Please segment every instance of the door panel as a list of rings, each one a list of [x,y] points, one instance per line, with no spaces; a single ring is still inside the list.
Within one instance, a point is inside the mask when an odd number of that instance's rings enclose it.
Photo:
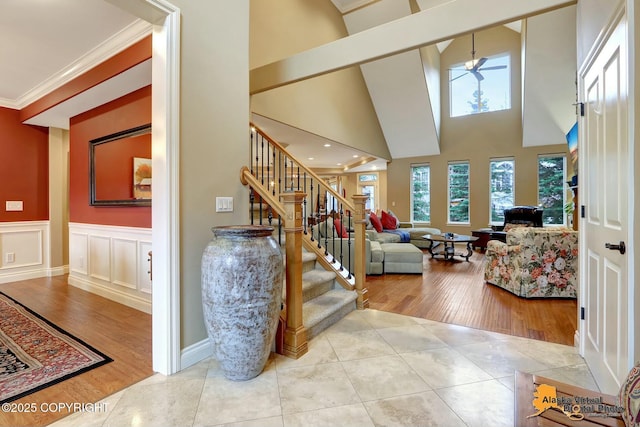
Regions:
[[[606,248],[605,244],[629,243],[627,204],[628,166],[628,134],[626,42],[626,22],[623,18],[608,38],[588,69],[582,76],[583,98],[586,102],[583,126],[582,150],[585,154],[582,186],[586,188],[586,216],[585,227],[581,227],[581,235],[586,251],[581,304],[585,309],[585,321],[581,325],[581,346],[584,350],[584,356],[602,392],[616,394],[629,369],[628,350],[628,304],[627,255]]]

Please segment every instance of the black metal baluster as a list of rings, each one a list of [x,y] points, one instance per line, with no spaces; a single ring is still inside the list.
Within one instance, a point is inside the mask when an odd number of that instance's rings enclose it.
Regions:
[[[318,183],[317,186],[317,193],[318,201],[317,206],[318,216],[318,220],[322,219],[321,218],[320,209],[319,196],[320,198],[320,183]],[[319,238],[318,243],[318,248],[321,248],[322,246]],[[325,256],[327,252],[326,249],[326,243],[325,245]],[[320,233],[320,228],[318,230]],[[325,226],[326,228],[326,224],[325,222]],[[317,226],[320,227],[320,226],[321,225]]]
[[[338,212],[340,223],[340,230],[335,230],[339,233],[340,237],[340,252],[339,256],[340,262],[340,271],[344,270],[343,262],[343,258],[344,238],[342,232],[343,226],[344,228],[343,215],[343,210],[342,203],[340,203]]]
[[[350,231],[353,226],[352,215],[350,209],[347,212],[348,223],[347,224],[347,232],[348,236],[347,245],[348,252],[347,253],[348,258],[347,261],[349,267],[348,270],[348,279],[351,279],[353,277],[352,272],[352,266],[351,257],[352,249],[351,251],[352,241],[352,232]]]

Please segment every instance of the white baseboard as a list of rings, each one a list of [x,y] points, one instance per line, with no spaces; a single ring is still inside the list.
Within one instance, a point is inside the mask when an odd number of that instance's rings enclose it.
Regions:
[[[26,280],[44,277],[50,277],[62,275],[67,274],[69,270],[67,266],[59,266],[61,267],[49,268],[39,268],[31,270],[23,271],[0,273],[0,284],[24,280]]]
[[[69,267],[70,266],[66,265],[64,266],[56,267],[48,269],[48,276],[51,277],[63,275],[69,273]]]
[[[130,295],[120,291],[95,282],[88,281],[81,277],[70,275],[68,279],[69,284],[78,288],[91,292],[122,304],[144,312],[150,314],[152,314],[151,301],[143,299],[135,295]]]
[[[45,277],[49,276],[46,269],[42,268],[37,269],[17,272],[9,272],[0,274],[0,283],[6,283],[18,281],[22,280],[26,280],[38,278]]]
[[[183,370],[213,355],[211,345],[208,339],[204,339],[194,344],[189,346],[181,351],[180,369]]]

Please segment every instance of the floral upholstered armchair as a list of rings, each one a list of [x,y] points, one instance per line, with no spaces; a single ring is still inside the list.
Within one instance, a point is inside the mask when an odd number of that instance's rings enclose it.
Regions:
[[[550,227],[546,228],[532,227],[517,227],[508,230],[506,234],[506,243],[495,240],[489,240],[486,252],[485,281],[489,283],[503,288],[519,296],[527,298],[548,297],[558,297],[577,298],[578,242],[578,232],[564,227]]]

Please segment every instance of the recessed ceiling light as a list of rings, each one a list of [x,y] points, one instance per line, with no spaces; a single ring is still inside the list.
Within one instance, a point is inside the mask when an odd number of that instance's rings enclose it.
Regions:
[[[343,164],[341,163],[337,163],[338,166],[341,166]]]
[[[356,158],[361,157],[359,155],[355,154],[354,153],[353,158]]]
[[[324,147],[331,147],[331,144],[327,143],[326,144],[325,142]]]
[[[314,157],[309,157],[308,160],[314,160]]]

